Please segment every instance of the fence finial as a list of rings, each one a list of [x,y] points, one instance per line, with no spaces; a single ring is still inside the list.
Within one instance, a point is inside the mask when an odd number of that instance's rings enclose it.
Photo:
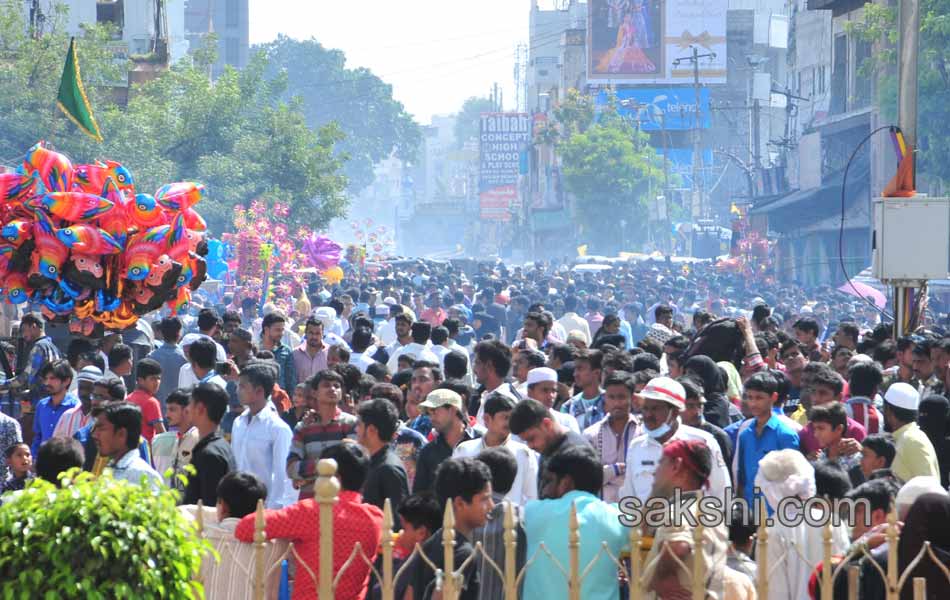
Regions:
[[[456,585],[454,557],[455,545],[455,522],[451,498],[446,504],[443,522],[443,530],[442,535],[444,556],[443,559],[443,571],[444,573],[442,595],[443,600],[457,600],[458,591]]]
[[[760,497],[758,502],[759,514],[759,526],[757,534],[756,547],[755,551],[757,559],[757,594],[758,598],[768,598],[769,594],[769,587],[768,578],[769,574],[768,553],[768,513],[765,499]]]
[[[382,595],[382,600],[394,600],[393,573],[393,550],[394,544],[392,508],[390,498],[384,500],[381,544],[382,554],[382,583],[381,587]]]
[[[255,516],[254,547],[255,568],[254,589],[254,600],[265,600],[265,593],[266,567],[265,562],[266,532],[266,523],[263,499],[259,499],[257,505]]]
[[[570,600],[580,600],[580,571],[579,548],[580,543],[579,526],[576,503],[572,501],[569,519],[569,543],[568,541],[570,559],[569,584],[569,596]]]
[[[319,508],[319,533],[320,543],[319,552],[320,558],[318,579],[319,599],[324,600],[333,600],[334,596],[333,573],[333,505],[337,502],[340,485],[336,477],[337,465],[336,461],[331,459],[321,459],[317,464],[318,478],[314,487],[316,501]]]
[[[503,526],[503,536],[505,548],[504,580],[505,596],[505,600],[518,600],[517,593],[517,565],[516,561],[517,543],[517,537],[515,530],[514,505],[510,502],[505,502],[505,508]]]
[[[697,523],[693,531],[693,544],[692,553],[693,557],[692,588],[692,596],[693,600],[704,600],[706,596],[706,569],[709,567],[705,564],[703,548],[704,528],[701,520],[697,519]],[[702,498],[702,490],[697,491],[697,507]]]
[[[823,531],[823,552],[822,565],[821,588],[821,600],[833,600],[832,571],[832,515],[826,514],[826,522]],[[828,514],[832,509],[830,502],[823,502],[823,510]]]
[[[896,503],[892,503],[892,508],[888,515],[887,520],[888,524],[885,535],[887,540],[888,546],[887,552],[888,556],[886,589],[885,594],[886,600],[898,600],[899,596],[898,583],[899,579],[898,562],[898,526],[897,528],[898,516],[896,510]]]

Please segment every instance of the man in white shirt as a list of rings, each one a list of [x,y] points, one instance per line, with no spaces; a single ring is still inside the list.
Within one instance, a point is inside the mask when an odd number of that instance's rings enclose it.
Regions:
[[[420,361],[431,362],[435,364],[439,364],[439,359],[429,348],[429,339],[431,332],[431,324],[419,321],[412,323],[410,330],[412,342],[400,348],[390,355],[388,366],[391,372],[398,372],[398,359],[402,356],[409,356],[415,361]]]
[[[529,371],[526,382],[528,397],[541,403],[550,410],[552,419],[564,427],[576,433],[582,433],[575,416],[553,409],[552,407],[557,396],[557,372],[548,367],[539,367]]]
[[[181,367],[179,374],[179,388],[189,389],[201,383],[208,382],[214,383],[223,389],[227,390],[227,385],[224,379],[215,372],[216,350],[212,339],[201,336],[193,341],[187,346],[183,346],[189,362]]]
[[[712,435],[702,430],[683,425],[678,416],[685,408],[686,392],[680,383],[668,377],[658,377],[651,380],[639,394],[643,401],[641,412],[643,433],[632,440],[627,452],[625,478],[619,494],[620,498],[635,496],[644,504],[649,498],[653,483],[654,474],[662,454],[664,444],[673,439],[700,440],[706,443],[712,455],[712,468],[704,494],[718,497],[726,505],[726,488],[731,486],[729,472],[718,444]]]
[[[561,325],[568,334],[573,331],[579,331],[583,336],[587,346],[591,343],[591,335],[589,323],[581,316],[576,313],[578,302],[578,298],[574,296],[568,296],[564,298],[565,312],[563,316],[555,322]]]
[[[238,385],[238,397],[245,410],[236,419],[233,425],[231,442],[236,464],[238,470],[252,473],[264,483],[267,489],[266,507],[270,509],[277,509],[293,503],[297,496],[285,471],[293,434],[270,399],[270,394],[273,390],[277,375],[276,365],[265,361],[252,361],[241,372]]]
[[[538,455],[524,444],[513,439],[508,424],[511,413],[516,404],[514,400],[500,393],[496,393],[489,396],[485,402],[485,413],[486,433],[482,437],[462,442],[454,449],[453,456],[459,458],[468,457],[476,459],[483,449],[494,447],[504,447],[512,453],[518,466],[512,489],[503,497],[514,504],[523,506],[528,500],[537,499]]]
[[[491,394],[496,392],[510,397],[517,402],[522,399],[515,393],[513,385],[505,381],[511,368],[512,358],[511,351],[505,344],[498,340],[488,340],[477,343],[475,350],[474,373],[476,380],[484,389],[480,399],[480,405],[476,417],[476,423],[484,428],[484,403]]]

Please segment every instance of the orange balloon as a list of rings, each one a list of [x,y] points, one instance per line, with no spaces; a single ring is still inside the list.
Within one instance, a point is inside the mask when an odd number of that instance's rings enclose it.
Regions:
[[[325,282],[330,285],[334,285],[340,283],[345,275],[342,270],[339,266],[335,266],[322,272],[321,275]]]

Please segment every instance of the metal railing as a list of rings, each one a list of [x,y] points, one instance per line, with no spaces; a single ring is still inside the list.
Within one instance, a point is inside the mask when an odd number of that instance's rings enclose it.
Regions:
[[[357,560],[364,563],[380,585],[382,600],[403,600],[395,597],[396,581],[406,573],[412,557],[417,556],[433,570],[442,600],[458,600],[462,587],[463,573],[479,555],[502,580],[505,600],[519,600],[518,591],[527,571],[542,554],[556,566],[548,575],[564,577],[570,600],[582,600],[581,585],[599,560],[610,560],[618,569],[618,582],[627,582],[629,600],[646,599],[649,582],[644,580],[643,573],[651,571],[657,561],[669,560],[690,577],[691,600],[706,600],[707,569],[702,552],[693,552],[691,569],[664,544],[647,563],[650,539],[643,536],[639,527],[629,527],[629,554],[614,556],[605,542],[588,565],[580,565],[580,530],[576,506],[572,506],[568,524],[568,565],[562,565],[542,542],[519,571],[516,564],[517,539],[515,514],[512,504],[507,504],[503,519],[504,565],[499,565],[487,555],[480,542],[476,544],[473,554],[461,565],[455,565],[455,524],[451,502],[446,505],[442,530],[443,568],[436,566],[417,544],[398,571],[394,572],[394,549],[393,516],[389,500],[384,503],[382,535],[379,550],[381,569],[377,569],[373,559],[377,549],[368,552],[358,542],[338,571],[334,574],[333,546],[333,506],[337,502],[340,486],[335,476],[336,461],[322,459],[318,465],[318,478],[315,484],[315,501],[319,508],[319,573],[314,573],[291,544],[275,563],[266,565],[265,552],[268,542],[265,533],[266,518],[262,500],[258,503],[255,520],[253,572],[248,575],[255,600],[271,600],[266,594],[266,582],[283,559],[292,556],[297,560],[296,578],[311,577],[321,600],[332,600],[341,577]],[[927,541],[901,574],[898,570],[898,549],[899,531],[896,511],[888,515],[885,538],[888,545],[886,570],[873,560],[866,546],[860,545],[840,557],[833,554],[832,525],[830,518],[823,529],[820,583],[820,600],[832,600],[835,583],[839,577],[847,577],[847,599],[860,600],[858,585],[860,566],[848,563],[855,558],[866,556],[884,582],[886,600],[899,600],[901,589],[912,584],[914,600],[926,600],[927,580],[921,576],[908,581],[913,570],[925,560],[933,561],[945,576],[950,591],[950,569],[939,560]],[[787,548],[771,565],[768,558],[770,539],[764,502],[759,505],[759,527],[755,537],[757,572],[754,584],[758,599],[769,598],[769,581],[791,556],[792,551],[805,559],[798,547]],[[692,532],[692,548],[704,547],[704,527],[701,520]],[[198,535],[204,535],[200,506],[196,523]]]

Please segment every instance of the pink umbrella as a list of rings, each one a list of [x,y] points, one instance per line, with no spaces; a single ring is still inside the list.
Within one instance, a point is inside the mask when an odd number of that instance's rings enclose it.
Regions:
[[[887,301],[884,293],[869,285],[861,282],[852,280],[839,287],[838,290],[850,295],[857,297],[861,297],[872,300],[878,308],[883,309]]]

